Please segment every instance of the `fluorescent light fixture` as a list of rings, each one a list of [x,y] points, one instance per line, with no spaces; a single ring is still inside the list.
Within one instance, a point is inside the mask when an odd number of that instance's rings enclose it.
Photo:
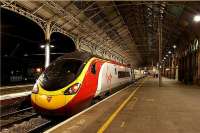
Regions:
[[[197,16],[194,16],[193,20],[196,22],[200,22],[200,15],[195,15]]]
[[[52,48],[56,47],[54,45],[50,45],[51,49]]]
[[[44,45],[40,45],[41,48],[44,48],[46,46]]]
[[[173,52],[169,51],[167,52],[170,54]]]
[[[167,57],[168,57],[167,53],[166,56]]]
[[[176,45],[173,45],[174,50],[176,47]]]

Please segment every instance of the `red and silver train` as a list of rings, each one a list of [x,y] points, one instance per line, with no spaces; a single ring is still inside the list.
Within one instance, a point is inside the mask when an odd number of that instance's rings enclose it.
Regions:
[[[80,52],[76,51],[76,52],[69,53],[62,56],[57,59],[52,63],[50,65],[40,76],[34,86],[32,92],[31,99],[33,107],[38,111],[44,114],[53,115],[57,115],[72,114],[79,111],[84,108],[85,105],[95,98],[102,96],[109,92],[111,92],[116,88],[129,82],[133,80],[133,72],[131,68],[127,66],[113,61],[105,60],[87,53]]]

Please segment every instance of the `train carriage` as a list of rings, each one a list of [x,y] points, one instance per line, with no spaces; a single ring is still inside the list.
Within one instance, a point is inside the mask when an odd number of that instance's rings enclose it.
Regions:
[[[62,56],[57,59],[52,63],[50,65],[40,76],[34,86],[31,97],[32,103],[34,108],[38,111],[44,114],[53,115],[64,115],[73,114],[79,111],[84,108],[95,98],[106,94],[113,91],[117,87],[125,84],[133,80],[132,72],[131,68],[125,65],[112,61],[102,59],[98,57],[93,56],[90,54],[76,51],[76,52],[69,53]]]

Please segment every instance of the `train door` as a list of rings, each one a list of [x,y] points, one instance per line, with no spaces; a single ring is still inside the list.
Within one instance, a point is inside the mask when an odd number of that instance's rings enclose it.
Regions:
[[[92,62],[90,68],[91,73],[89,74],[91,74],[90,77],[92,79],[89,80],[91,88],[90,90],[94,97],[94,95],[97,89],[98,83],[99,73],[101,68],[101,64],[103,64],[98,60],[96,60]]]
[[[98,83],[98,79],[99,73],[101,66],[101,62],[97,59],[96,59],[92,61],[84,78],[84,80],[82,84],[81,91],[82,91],[81,94],[83,98],[88,98],[86,99],[92,98],[94,97],[97,87]]]

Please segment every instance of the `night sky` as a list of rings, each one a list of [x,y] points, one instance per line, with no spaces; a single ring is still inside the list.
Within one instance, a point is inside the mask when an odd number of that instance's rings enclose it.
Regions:
[[[43,67],[44,65],[44,49],[39,46],[45,44],[45,36],[43,31],[40,26],[39,27],[36,23],[29,19],[25,17],[11,11],[1,8],[1,32],[0,30],[1,38],[1,68],[2,74],[1,72],[2,78],[3,80],[0,82],[3,82],[5,76],[9,76],[10,72],[10,71],[15,70],[23,71],[23,73],[26,73],[26,69],[30,68],[39,67]],[[73,41],[68,37],[60,33],[51,33],[51,42],[50,44],[55,46],[56,47],[50,49],[52,53],[56,53],[55,55],[51,55],[51,61],[58,57],[58,56],[62,56],[58,53],[63,53],[70,52],[75,50],[75,46]]]

